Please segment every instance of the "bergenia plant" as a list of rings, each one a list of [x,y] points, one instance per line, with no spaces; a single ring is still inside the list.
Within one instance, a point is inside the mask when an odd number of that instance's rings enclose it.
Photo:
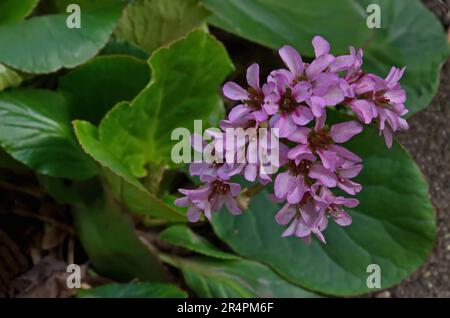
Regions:
[[[427,267],[412,276],[427,260],[435,245],[437,255],[427,266],[436,266],[445,256],[445,226],[437,233],[434,205],[445,199],[448,154],[441,138],[447,131],[445,119],[432,112],[410,118],[425,110],[439,90],[441,67],[450,54],[443,26],[418,0],[334,0],[0,0],[0,297],[307,297],[369,295],[402,283],[407,278],[421,287],[420,296],[431,294],[424,272],[432,271],[432,278],[447,292],[447,280]],[[446,103],[448,76],[443,77],[438,103]],[[433,191],[429,192],[426,178],[432,181]],[[189,311],[189,300],[179,311]],[[444,216],[446,207],[437,205]]]
[[[354,197],[364,186],[352,180],[361,172],[364,163],[358,155],[345,148],[345,143],[364,130],[364,125],[376,124],[388,148],[392,147],[392,132],[409,129],[404,116],[409,112],[405,106],[406,94],[399,82],[405,70],[393,66],[385,79],[363,70],[363,50],[350,47],[348,55],[335,56],[330,53],[330,43],[321,36],[315,36],[312,41],[316,58],[306,64],[296,49],[287,45],[278,50],[286,68],[271,71],[262,85],[259,64],[253,64],[248,67],[246,76],[247,86],[243,87],[234,82],[227,82],[223,87],[223,95],[238,103],[221,123],[222,132],[213,134],[213,151],[221,154],[208,163],[195,162],[190,164],[190,175],[199,177],[203,183],[198,189],[179,189],[184,196],[175,201],[176,206],[189,207],[187,214],[190,221],[197,222],[203,214],[210,221],[213,212],[219,212],[224,204],[231,214],[240,214],[239,197],[248,195],[238,183],[231,182],[232,177],[241,175],[250,182],[258,182],[265,186],[274,181],[273,200],[284,204],[274,217],[279,224],[287,227],[282,236],[297,236],[309,245],[312,234],[325,244],[324,232],[330,218],[340,226],[350,226],[352,218],[345,208],[355,208],[360,202]],[[255,136],[242,139],[239,149],[245,148],[244,160],[252,155],[258,158],[258,148],[250,145],[253,140],[262,140],[257,134],[265,133],[268,140],[267,126],[279,140],[277,167],[281,172],[268,174],[264,168],[265,160],[236,163],[237,150],[234,143],[226,143],[226,131],[233,129],[261,128]],[[328,123],[327,114],[337,109],[355,114],[357,119],[335,124]],[[196,141],[201,136],[193,136],[193,144],[201,145],[196,151],[203,152],[208,145],[202,140]],[[334,194],[340,188],[345,194]],[[231,152],[231,156],[224,155]]]

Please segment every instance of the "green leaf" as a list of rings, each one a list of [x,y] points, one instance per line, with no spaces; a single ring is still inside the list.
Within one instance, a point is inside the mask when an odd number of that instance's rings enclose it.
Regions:
[[[175,225],[170,227],[163,231],[160,235],[160,239],[169,243],[176,246],[180,246],[201,254],[212,257],[220,259],[239,259],[239,257],[235,255],[228,253],[222,251],[213,245],[208,241],[204,238],[198,235],[194,232],[188,227],[183,225]]]
[[[110,151],[107,147],[98,140],[98,135],[97,128],[87,122],[79,121],[75,121],[74,126],[77,137],[84,151],[99,163],[103,168],[103,175],[116,199],[123,203],[131,212],[142,215],[160,218],[171,221],[186,221],[186,217],[180,211],[169,206],[152,194],[150,194],[140,182],[134,177],[126,166],[115,156]]]
[[[235,0],[201,0],[214,15],[209,19],[210,23],[254,42],[276,49],[289,44],[299,49],[302,55],[315,56],[310,40],[316,35],[321,35],[332,43],[334,52],[342,54],[348,52],[348,45],[362,46],[367,36],[370,32],[362,18],[361,13],[355,9],[354,0],[340,0],[338,4],[333,0],[318,1],[302,0],[286,0],[282,1],[272,0],[249,0],[245,1]]]
[[[187,298],[187,293],[172,285],[165,284],[143,283],[137,284],[112,284],[104,285],[90,289],[84,290],[78,290],[77,295],[78,298]]]
[[[145,62],[130,56],[101,56],[95,58],[90,62],[79,67],[61,78],[59,84],[59,90],[63,92],[68,100],[70,114],[72,119],[80,119],[87,120],[95,124],[99,122],[106,112],[119,102],[132,100],[146,85],[149,81],[150,77],[150,70],[148,66]]]
[[[116,37],[112,37],[107,44],[102,50],[99,54],[106,55],[129,55],[144,60],[148,60],[149,54],[137,45],[121,40],[117,39]]]
[[[95,164],[83,152],[77,143],[68,117],[65,101],[59,94],[50,91],[26,89],[28,90],[16,90],[0,93],[0,145],[10,156],[43,175],[73,179],[87,179],[96,173]]]
[[[137,0],[128,6],[120,20],[115,33],[118,38],[134,43],[145,49],[149,54],[156,50],[156,49],[182,37],[191,31],[201,26],[206,20],[209,13],[205,8],[200,5],[198,0]]]
[[[22,82],[23,80],[21,76],[15,71],[7,67],[2,64],[0,64],[0,91],[2,91],[7,88],[11,87],[15,87],[19,86]]]
[[[66,12],[67,7],[71,4],[75,4],[79,5],[82,11],[86,10],[90,10],[101,9],[107,6],[109,6],[120,3],[121,2],[123,3],[130,0],[50,0],[51,1],[53,2],[53,6],[55,7],[58,12]]]
[[[364,52],[366,70],[381,75],[387,75],[391,66],[406,67],[405,75],[401,82],[407,93],[406,105],[410,111],[409,116],[427,107],[437,92],[439,85],[441,67],[450,55],[449,47],[440,21],[419,1],[402,0],[398,1],[380,0],[376,1],[368,0],[360,0],[361,7],[365,9],[370,3],[379,3],[382,14],[382,30],[372,32],[370,42]]]
[[[284,280],[265,265],[254,261],[244,260],[219,260],[202,257],[189,259],[171,256],[161,256],[163,260],[171,265],[180,269],[188,286],[200,297],[215,298],[276,298],[280,297],[303,298],[317,297],[318,296]]]
[[[0,3],[0,25],[20,21],[30,14],[40,0],[23,0],[19,1],[15,0],[2,0]]]
[[[266,46],[277,49],[286,44],[295,46],[302,55],[313,56],[311,41],[314,35],[321,35],[331,42],[333,54],[346,54],[350,45],[364,48],[365,67],[381,76],[386,76],[391,66],[406,67],[407,71],[402,82],[408,94],[407,106],[412,114],[419,111],[427,106],[437,91],[440,67],[449,55],[445,34],[439,21],[418,0],[342,0],[338,2],[334,0],[319,1],[301,0],[246,0],[201,0],[215,15],[209,20],[214,25]],[[366,8],[371,3],[380,5],[382,27],[378,29],[369,29],[366,24],[367,17]]]
[[[266,263],[289,280],[309,289],[332,295],[355,295],[374,291],[365,284],[370,273],[365,272],[369,264],[378,264],[381,269],[381,287],[385,288],[395,285],[412,273],[425,261],[432,247],[436,233],[434,212],[429,197],[427,184],[419,169],[409,155],[397,142],[390,151],[386,149],[383,138],[379,137],[375,128],[371,127],[344,145],[362,157],[364,168],[361,173],[355,180],[364,187],[357,197],[361,205],[348,211],[354,219],[350,226],[343,228],[331,221],[324,233],[327,241],[326,246],[314,239],[311,246],[305,246],[301,240],[295,237],[287,238],[280,237],[285,229],[277,224],[273,216],[282,206],[270,201],[268,192],[264,191],[252,199],[249,211],[240,216],[234,217],[226,213],[219,213],[213,219],[213,226],[217,235],[228,244],[240,255]]]
[[[85,62],[97,54],[107,42],[110,35],[113,31],[123,8],[123,4],[118,4],[95,11],[81,11],[81,28],[69,29],[66,24],[68,13],[35,17],[18,23],[4,25],[0,27],[0,62],[15,69],[30,73],[51,73],[63,67],[72,68]]]
[[[76,229],[82,244],[96,270],[108,277],[122,281],[127,281],[137,278],[143,281],[162,282],[166,282],[170,281],[168,274],[164,271],[156,256],[152,254],[148,248],[144,245],[135,232],[132,221],[109,199],[98,199],[92,203],[82,203],[77,205],[73,214]]]
[[[220,85],[225,78],[231,71],[233,66],[223,45],[206,33],[196,30],[184,39],[174,43],[170,47],[159,50],[153,54],[149,61],[152,71],[152,81],[130,104],[124,103],[119,104],[108,113],[100,124],[99,130],[100,142],[106,145],[114,155],[125,163],[136,177],[143,177],[148,173],[144,167],[148,164],[174,166],[171,156],[172,146],[177,142],[171,140],[171,134],[175,128],[183,127],[193,131],[194,120],[203,120],[203,125],[216,125],[224,112],[221,99],[218,93]]]

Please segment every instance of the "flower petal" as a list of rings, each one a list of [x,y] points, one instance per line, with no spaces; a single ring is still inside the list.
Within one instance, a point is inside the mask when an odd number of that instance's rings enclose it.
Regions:
[[[336,187],[337,183],[337,179],[335,174],[329,170],[324,168],[321,163],[317,163],[312,166],[309,171],[309,177],[319,180],[322,184],[328,187]]]
[[[387,148],[391,149],[393,142],[393,137],[391,131],[387,127],[382,130],[382,131],[385,141]]]
[[[316,96],[312,96],[307,102],[310,107],[312,112],[314,115],[314,116],[318,118],[322,116],[324,112],[324,108],[326,107],[326,103],[325,99]]]
[[[402,89],[393,89],[386,92],[385,91],[384,97],[388,98],[391,103],[398,104],[403,104],[406,100],[406,94],[404,90]]]
[[[330,65],[330,71],[333,72],[341,72],[347,70],[352,67],[355,61],[354,57],[350,55],[344,55],[336,57],[335,61]]]
[[[258,122],[262,122],[267,120],[268,116],[265,110],[263,109],[257,111],[253,111],[252,115],[254,119]]]
[[[198,176],[201,175],[208,169],[209,165],[208,163],[203,163],[205,162],[198,163],[194,162],[189,165],[189,171],[190,175],[194,176]]]
[[[347,213],[348,212],[342,211],[339,216],[333,216],[334,221],[339,225],[344,227],[350,225],[352,222],[352,217]]]
[[[351,195],[355,195],[361,191],[362,187],[361,185],[348,179],[345,179],[338,181],[338,186],[347,193]]]
[[[359,174],[363,167],[363,165],[359,164],[358,164],[351,167],[342,169],[339,169],[339,175],[342,177],[350,179],[355,177]]]
[[[313,80],[322,72],[333,62],[335,58],[332,55],[328,54],[324,54],[314,60],[306,69],[306,73],[309,79]]]
[[[179,189],[179,192],[185,195],[191,200],[207,200],[210,190],[209,186],[204,186],[206,187],[195,189]]]
[[[325,99],[326,105],[329,106],[334,106],[340,103],[344,100],[344,94],[342,90],[337,86],[330,87],[326,94],[321,97],[324,99]]]
[[[314,158],[314,156],[310,149],[309,149],[308,145],[297,145],[297,146],[293,148],[288,151],[288,158],[292,160],[295,159],[300,158],[304,159],[309,158]]]
[[[288,203],[293,204],[299,203],[302,199],[305,193],[309,190],[307,186],[305,184],[303,180],[303,178],[297,177],[295,181],[295,186],[288,192],[287,199]]]
[[[315,229],[312,231],[315,236],[323,243],[326,244],[326,242],[325,238],[322,233],[319,229]]]
[[[359,200],[358,200],[354,198],[347,198],[340,196],[338,197],[336,197],[334,201],[335,204],[342,205],[346,207],[353,208],[359,205]]]
[[[302,127],[297,127],[296,131],[292,134],[287,137],[288,140],[293,141],[299,143],[306,144],[308,136],[311,130],[310,128]]]
[[[294,86],[292,90],[292,97],[299,103],[303,102],[311,96],[311,85],[309,82],[305,81],[301,81]]]
[[[310,235],[311,233],[311,228],[307,226],[303,220],[301,219],[299,219],[297,223],[296,229],[295,232],[295,236],[300,237],[306,237]]]
[[[337,153],[339,157],[346,159],[347,159],[356,163],[358,163],[362,161],[362,159],[358,156],[352,152],[341,146],[337,145],[330,145],[329,144],[328,149]]]
[[[191,201],[185,196],[186,197],[177,198],[174,202],[175,205],[181,207],[187,207],[191,205]]]
[[[257,172],[257,168],[258,164],[254,163],[249,163],[245,168],[244,172],[244,176],[247,181],[251,181],[252,182],[256,180]]]
[[[274,190],[276,197],[281,198],[285,198],[289,190],[292,188],[293,184],[292,176],[290,175],[288,171],[287,171],[277,175],[275,181]]]
[[[201,211],[198,207],[194,206],[193,206],[188,210],[187,214],[188,220],[191,222],[195,222],[199,221],[201,215]]]
[[[234,214],[235,215],[241,214],[242,212],[239,208],[235,199],[231,194],[232,193],[227,193],[225,196],[225,204],[230,213]]]
[[[237,183],[228,183],[228,184],[230,187],[230,191],[233,197],[235,197],[240,193],[241,189],[241,185]]]
[[[288,203],[287,203],[276,213],[275,218],[278,224],[283,225],[287,225],[294,217],[296,213],[296,209],[295,206]]]
[[[320,211],[317,210],[315,205],[313,201],[311,201],[301,207],[301,214],[302,218],[307,226],[311,228],[317,227],[321,222],[323,217],[324,217],[324,213]]]
[[[237,84],[233,82],[227,82],[223,87],[223,94],[228,98],[232,100],[246,100],[250,98],[250,95],[247,91]]]
[[[329,42],[324,39],[323,37],[319,36],[315,36],[312,41],[312,44],[314,48],[316,58],[317,57],[322,56],[322,55],[327,54],[330,52],[330,46]]]
[[[294,220],[287,229],[283,232],[281,236],[284,237],[292,236],[295,232],[297,227],[297,220]]]
[[[292,120],[298,125],[303,126],[307,124],[313,120],[315,118],[312,112],[309,107],[303,106],[298,106],[294,111],[291,116],[292,116]]]
[[[296,131],[297,126],[289,115],[285,114],[282,114],[276,124],[274,128],[278,128],[279,130],[279,137],[284,138],[285,138],[290,135]]]
[[[245,105],[241,104],[234,107],[233,107],[228,116],[228,119],[231,121],[235,121],[240,119],[251,112],[251,108]]]
[[[284,45],[279,51],[279,54],[282,59],[286,65],[292,73],[296,78],[302,75],[304,69],[303,64],[303,62],[299,53],[292,47],[288,45]]]
[[[371,123],[371,122],[376,115],[373,110],[375,106],[373,103],[366,100],[356,100],[349,103],[349,104],[351,108],[356,114],[358,116],[359,120],[367,124]]]
[[[246,77],[247,77],[247,81],[250,86],[256,90],[260,90],[259,71],[259,66],[256,62],[248,67]]]
[[[355,121],[349,121],[347,122],[339,123],[332,126],[330,130],[330,134],[333,140],[338,143],[343,143],[347,141],[353,137],[354,136],[362,132],[363,128],[359,122]]]
[[[337,155],[335,152],[327,150],[319,149],[321,150],[317,150],[317,153],[321,159],[323,164],[323,167],[332,171],[334,171],[335,170],[338,159]]]

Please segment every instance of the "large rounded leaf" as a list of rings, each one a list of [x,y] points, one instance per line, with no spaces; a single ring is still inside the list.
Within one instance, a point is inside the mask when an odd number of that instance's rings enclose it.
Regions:
[[[199,2],[199,0],[137,0],[130,4],[126,9],[118,24],[115,34],[119,38],[136,44],[143,48],[149,53],[151,53],[158,48],[178,39],[204,23],[209,13]]]
[[[102,47],[106,44],[110,35],[115,27],[124,5],[121,3],[94,11],[81,11],[81,28],[68,28],[66,24],[67,13],[36,17],[17,23],[0,26],[0,62],[16,69],[29,73],[48,73],[53,72],[63,67],[71,68],[83,63],[97,54]]]
[[[59,89],[64,93],[68,100],[70,114],[72,119],[82,119],[97,124],[108,110],[119,102],[132,100],[147,84],[150,78],[150,69],[147,63],[134,57],[113,55],[114,56],[100,56],[74,70],[61,78],[59,84]]]
[[[189,258],[190,259],[163,255],[162,259],[166,262],[180,269],[189,287],[193,289],[199,297],[210,298],[262,298],[281,297],[306,298],[317,297],[317,295],[288,282],[274,272],[267,266],[258,262],[240,259],[238,260],[223,260],[211,259],[203,257]]]
[[[152,79],[149,85],[130,103],[121,103],[114,107],[104,118],[100,124],[99,131],[100,142],[106,145],[114,155],[127,165],[136,177],[146,176],[147,172],[146,168],[147,164],[162,165],[174,165],[171,156],[171,151],[176,142],[170,139],[174,129],[183,127],[193,131],[194,120],[203,120],[204,126],[211,125],[217,125],[218,120],[223,117],[224,110],[218,91],[221,83],[232,70],[233,66],[223,45],[205,32],[199,31],[194,31],[185,38],[175,42],[171,46],[159,50],[153,54],[149,61],[152,71]]]
[[[30,14],[39,1],[40,0],[23,0],[19,1],[15,0],[2,0],[0,3],[0,25],[8,23],[17,22],[21,20]]]
[[[215,258],[222,259],[239,259],[239,256],[224,252],[212,244],[204,238],[198,235],[188,227],[184,225],[173,225],[163,231],[160,235],[160,239],[173,245],[183,247],[187,249],[198,253],[204,255]]]
[[[407,105],[412,114],[426,107],[429,103],[437,90],[440,67],[449,54],[445,34],[438,20],[417,0],[328,0],[322,1],[300,0],[202,0],[215,15],[209,20],[212,24],[251,40],[275,49],[287,44],[293,45],[304,55],[313,56],[311,40],[315,35],[324,36],[332,43],[333,53],[340,54],[346,53],[349,45],[364,48],[365,68],[370,71],[376,71],[379,76],[386,76],[391,66],[401,67],[406,66],[407,70],[403,81],[408,97]],[[366,9],[369,4],[379,4],[381,14],[381,29],[369,29],[366,24],[367,14]]]
[[[92,262],[96,270],[106,276],[121,281],[129,281],[137,277],[140,281],[162,282],[170,282],[170,277],[163,267],[156,255],[148,249],[135,232],[132,220],[122,212],[119,206],[109,198],[103,198],[101,193],[96,201],[90,203],[78,202],[74,208],[73,217],[77,232],[84,249]]]
[[[77,142],[70,123],[65,102],[61,95],[50,91],[36,90],[15,90],[7,92],[0,93],[0,146],[15,159],[42,174],[57,177],[62,177],[74,179],[85,179],[93,176],[96,172],[95,164],[88,156],[84,154]]]
[[[353,218],[353,223],[344,229],[331,222],[324,233],[327,240],[326,246],[313,239],[312,246],[305,246],[302,241],[296,238],[280,238],[284,229],[275,222],[274,216],[280,206],[270,201],[266,191],[252,199],[249,211],[240,216],[234,217],[227,213],[218,213],[213,220],[213,225],[217,235],[241,255],[267,263],[286,278],[307,288],[333,295],[354,295],[372,291],[366,284],[368,276],[367,269],[370,264],[378,264],[381,269],[381,287],[385,288],[400,282],[420,266],[430,252],[435,236],[435,215],[429,198],[427,184],[419,169],[407,153],[399,144],[395,143],[390,151],[386,149],[383,138],[379,137],[375,129],[370,128],[345,145],[363,158],[364,168],[356,180],[364,186],[359,195],[360,205],[349,212]]]
[[[141,182],[132,175],[127,166],[122,163],[105,145],[99,142],[97,128],[88,122],[82,121],[74,121],[74,128],[79,141],[84,151],[102,166],[103,175],[113,195],[130,211],[138,214],[160,218],[171,221],[187,221],[184,214],[149,192],[141,183]]]

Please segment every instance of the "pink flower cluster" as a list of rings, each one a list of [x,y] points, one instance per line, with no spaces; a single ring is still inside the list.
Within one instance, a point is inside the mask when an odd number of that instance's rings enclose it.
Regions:
[[[329,42],[317,35],[312,42],[316,58],[310,63],[305,63],[298,52],[290,46],[284,46],[278,52],[287,68],[272,71],[262,86],[260,82],[259,66],[255,63],[247,69],[248,88],[244,88],[233,82],[226,83],[222,90],[227,98],[240,102],[221,123],[222,132],[213,133],[215,142],[224,142],[226,128],[254,128],[267,127],[274,128],[280,140],[279,151],[281,172],[274,176],[265,173],[258,164],[212,163],[191,163],[190,168],[191,175],[198,176],[204,184],[196,190],[179,189],[185,196],[176,200],[175,205],[189,207],[188,214],[189,221],[198,221],[203,213],[210,220],[211,213],[219,211],[224,203],[232,214],[241,213],[237,200],[242,186],[229,180],[234,176],[241,174],[249,181],[257,181],[264,185],[274,181],[274,191],[273,200],[284,204],[274,217],[278,223],[287,227],[282,236],[295,236],[301,238],[306,244],[310,243],[312,234],[325,243],[322,231],[327,227],[328,219],[332,219],[340,226],[350,225],[353,218],[344,210],[359,205],[358,199],[334,195],[332,189],[340,189],[349,195],[355,195],[363,189],[361,185],[353,181],[363,168],[361,158],[341,145],[363,131],[363,124],[377,123],[389,149],[392,145],[392,132],[409,128],[404,116],[408,111],[404,105],[406,95],[399,82],[404,70],[393,67],[385,80],[374,74],[365,73],[362,69],[363,52],[352,47],[348,55],[337,56],[331,55]],[[346,107],[356,115],[356,120],[339,123],[330,126],[326,124],[327,110],[338,105]],[[200,142],[201,148],[196,150],[201,151],[205,145]],[[247,149],[247,153],[255,150]]]

